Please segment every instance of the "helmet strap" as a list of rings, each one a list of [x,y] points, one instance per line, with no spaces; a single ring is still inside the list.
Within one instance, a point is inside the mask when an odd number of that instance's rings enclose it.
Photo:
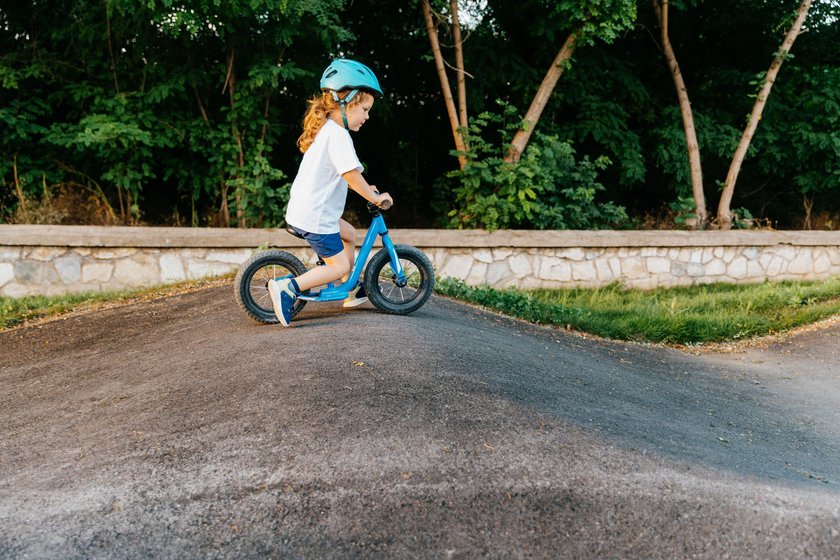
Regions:
[[[345,129],[349,131],[349,126],[346,114],[346,105],[359,93],[360,89],[353,89],[343,100],[338,96],[338,92],[334,90],[331,90],[332,96],[334,100],[339,104],[343,122]]]

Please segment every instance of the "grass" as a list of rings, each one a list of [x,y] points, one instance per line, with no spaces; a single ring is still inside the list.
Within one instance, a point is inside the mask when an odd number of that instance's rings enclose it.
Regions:
[[[782,332],[840,314],[840,277],[820,281],[798,282],[791,281],[744,285],[722,284],[642,290],[628,289],[616,284],[596,289],[529,290],[495,289],[487,287],[468,287],[463,282],[447,279],[441,280],[436,289],[440,294],[488,308],[535,323],[560,326],[612,339],[680,344],[696,344],[733,341]]]
[[[100,308],[108,304],[119,304],[147,300],[190,291],[219,283],[220,279],[206,279],[141,289],[104,292],[90,292],[57,296],[29,296],[21,298],[0,297],[0,331],[37,320],[61,315],[67,313]]]
[[[648,291],[628,289],[616,284],[596,289],[531,290],[495,289],[487,287],[470,287],[459,281],[448,279],[439,280],[435,289],[439,294],[482,306],[535,323],[560,326],[612,339],[680,344],[696,344],[733,341],[782,332],[840,314],[840,277],[822,281],[768,283],[748,285],[719,284],[658,289]],[[0,330],[37,320],[70,312],[97,308],[110,304],[147,300],[190,291],[230,280],[222,279],[193,281],[147,289],[100,293],[89,293],[50,297],[36,296],[21,298],[0,297]]]

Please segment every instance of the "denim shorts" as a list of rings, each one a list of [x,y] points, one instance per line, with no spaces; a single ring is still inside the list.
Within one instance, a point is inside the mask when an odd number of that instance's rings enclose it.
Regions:
[[[307,232],[296,227],[291,227],[300,234],[310,245],[319,257],[324,258],[329,258],[334,256],[344,250],[344,245],[338,232],[329,234],[320,234]]]

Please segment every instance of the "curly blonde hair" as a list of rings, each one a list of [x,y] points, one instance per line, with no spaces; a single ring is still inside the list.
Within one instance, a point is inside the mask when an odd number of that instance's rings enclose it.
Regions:
[[[316,135],[329,117],[330,113],[334,111],[340,111],[340,106],[338,102],[334,100],[331,92],[323,92],[314,96],[308,100],[308,109],[303,121],[303,131],[297,141],[297,145],[301,152],[304,154],[314,141]],[[348,108],[354,106],[363,102],[370,94],[361,90],[347,105]],[[351,90],[343,90],[337,93],[342,99],[348,95]]]

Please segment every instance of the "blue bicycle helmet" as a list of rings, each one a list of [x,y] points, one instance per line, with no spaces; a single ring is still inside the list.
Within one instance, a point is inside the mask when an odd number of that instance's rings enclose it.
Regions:
[[[376,96],[383,95],[378,79],[369,67],[359,62],[347,59],[335,59],[323,72],[320,83],[321,90],[331,92],[334,100],[339,103],[345,128],[349,129],[346,117],[345,107],[361,90]],[[351,89],[349,94],[343,99],[338,96],[338,91]]]

